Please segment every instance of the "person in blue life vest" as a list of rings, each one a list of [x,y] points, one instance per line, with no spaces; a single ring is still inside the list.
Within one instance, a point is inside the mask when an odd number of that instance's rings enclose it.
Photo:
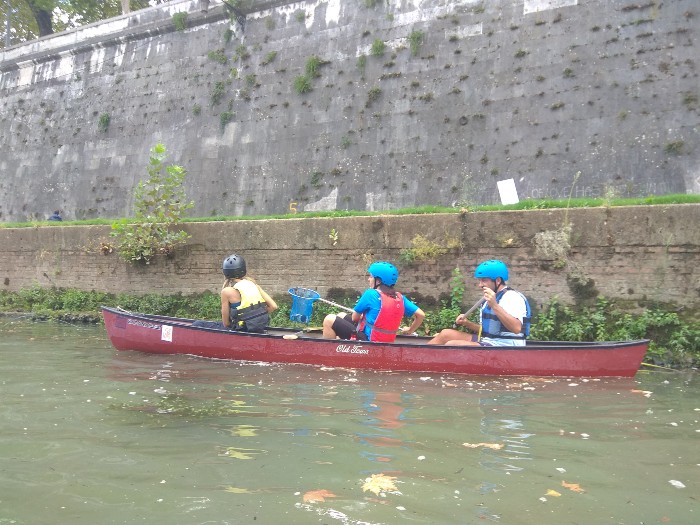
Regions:
[[[270,319],[269,314],[278,308],[276,303],[260,286],[247,276],[246,263],[242,256],[235,254],[230,254],[223,262],[222,268],[225,278],[220,294],[221,300],[221,311],[222,321],[195,321],[192,326],[234,330],[260,333],[265,331]]]
[[[425,314],[418,306],[394,289],[399,273],[396,267],[389,262],[381,261],[370,265],[367,271],[368,275],[369,287],[362,295],[354,307],[352,314],[328,314],[323,321],[323,338],[353,339],[386,342],[394,342],[404,316],[412,319],[410,326],[401,328],[402,334],[412,334],[423,322]]]
[[[526,338],[529,334],[531,319],[531,309],[525,296],[519,292],[508,287],[506,282],[509,276],[506,264],[498,260],[488,260],[478,265],[474,274],[483,293],[483,304],[481,308],[479,324],[469,321],[463,313],[456,317],[455,324],[466,328],[468,332],[451,329],[444,329],[429,342],[429,344],[439,344],[473,346],[524,346]]]
[[[48,221],[63,221],[63,220],[60,214],[60,210],[55,210],[52,215],[49,216]]]

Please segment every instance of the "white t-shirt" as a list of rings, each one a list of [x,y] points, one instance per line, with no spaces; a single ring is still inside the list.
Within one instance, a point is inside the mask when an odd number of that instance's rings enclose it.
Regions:
[[[521,294],[513,290],[507,290],[498,303],[507,313],[518,319],[522,323],[527,314],[527,309],[525,301]],[[483,337],[480,342],[489,343],[495,346],[525,346],[525,339],[507,339]],[[509,335],[518,335],[511,332],[504,332]],[[486,302],[482,307],[482,311],[487,306]]]

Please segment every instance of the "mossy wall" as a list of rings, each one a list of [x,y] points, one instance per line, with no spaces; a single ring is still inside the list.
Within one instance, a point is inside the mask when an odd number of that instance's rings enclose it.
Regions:
[[[630,2],[602,0],[406,0],[377,1],[313,0],[304,2],[242,1],[234,13],[219,2],[175,1],[0,51],[0,222],[45,218],[57,207],[70,219],[131,216],[133,185],[145,176],[149,150],[157,141],[166,144],[172,160],[188,169],[186,188],[197,216],[275,214],[296,210],[342,209],[383,210],[424,204],[499,203],[497,181],[514,178],[520,198],[618,196],[700,192],[699,80],[697,58],[700,9],[696,0]]]

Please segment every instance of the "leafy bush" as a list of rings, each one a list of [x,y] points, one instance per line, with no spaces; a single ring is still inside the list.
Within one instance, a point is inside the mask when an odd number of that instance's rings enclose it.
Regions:
[[[533,322],[530,339],[539,340],[582,341],[601,341],[651,339],[647,359],[657,364],[680,366],[691,366],[700,362],[700,328],[697,324],[683,322],[676,312],[663,311],[659,308],[649,308],[638,314],[622,312],[610,301],[604,298],[599,298],[595,306],[583,308],[578,311],[555,300],[546,305]]]
[[[439,309],[434,312],[427,312],[424,324],[419,330],[424,330],[428,333],[435,334],[439,333],[443,329],[453,327],[456,317],[463,312],[463,301],[465,289],[464,280],[459,268],[455,268],[452,272],[450,295],[449,301],[442,301]]]
[[[186,210],[193,207],[193,202],[187,202],[183,184],[186,172],[180,165],[163,165],[167,150],[163,144],[157,144],[151,151],[150,163],[147,170],[149,175],[148,180],[139,182],[134,192],[135,204],[135,222],[130,223],[125,220],[112,224],[112,236],[116,239],[118,252],[125,260],[149,263],[156,254],[170,255],[175,247],[186,242],[189,236],[185,231],[173,229],[180,223]]]

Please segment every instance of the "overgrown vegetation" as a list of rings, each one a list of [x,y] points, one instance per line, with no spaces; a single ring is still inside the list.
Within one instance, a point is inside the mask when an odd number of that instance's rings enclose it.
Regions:
[[[220,103],[224,96],[226,91],[225,83],[222,81],[217,81],[214,86],[212,90],[210,100],[211,98],[211,106],[214,106]]]
[[[261,62],[261,65],[266,65],[270,63],[275,59],[277,55],[277,51],[270,51]]]
[[[221,64],[227,64],[228,59],[224,53],[224,49],[219,49],[217,50],[209,51],[207,56],[211,60],[217,62]]]
[[[310,92],[312,89],[312,85],[310,79],[307,75],[300,75],[295,78],[293,85],[295,91],[299,94],[304,94]]]
[[[111,116],[107,113],[103,113],[99,115],[98,124],[98,129],[100,132],[105,133],[108,131],[111,120]]]
[[[420,48],[424,40],[424,33],[420,31],[412,31],[408,37],[410,51],[412,56],[416,56],[419,54]]]
[[[189,236],[185,231],[174,229],[180,222],[185,212],[193,206],[193,202],[187,202],[183,184],[186,173],[183,167],[176,165],[165,165],[166,149],[164,145],[159,143],[151,149],[150,162],[147,169],[149,177],[146,181],[139,181],[134,191],[135,220],[131,223],[123,220],[112,224],[112,236],[115,240],[117,250],[122,258],[131,262],[143,262],[147,264],[157,254],[170,254],[176,246],[185,243]]]
[[[310,57],[306,60],[305,68],[306,76],[310,78],[314,78],[320,76],[319,67],[325,63],[318,56],[314,55]]]
[[[225,128],[228,123],[232,121],[234,117],[234,113],[230,111],[225,111],[220,114],[220,126],[222,130]]]
[[[188,12],[179,12],[174,14],[173,14],[172,18],[174,26],[177,31],[183,31],[186,29]]]
[[[449,299],[441,301],[439,309],[433,310],[426,310],[426,318],[421,328],[431,334],[437,334],[440,330],[453,327],[456,317],[464,311],[463,304],[465,289],[464,278],[459,268],[453,269],[450,284],[450,294]],[[469,318],[476,321],[476,313]]]
[[[594,306],[582,308],[564,305],[555,299],[541,309],[534,317],[530,339],[564,341],[591,341],[630,340],[646,338],[652,340],[645,361],[654,365],[681,368],[700,366],[700,323],[683,320],[676,312],[657,306],[635,313],[622,310],[613,301],[600,297]],[[99,306],[119,306],[127,310],[172,316],[214,320],[220,317],[220,299],[218,294],[210,292],[193,296],[148,294],[143,296],[80,291],[73,289],[43,288],[37,287],[16,292],[0,291],[0,312],[28,312],[39,319],[58,319],[71,322],[98,322],[100,318]],[[463,303],[465,289],[463,276],[457,268],[452,273],[450,296],[434,309],[424,308],[427,317],[420,330],[421,334],[432,335],[444,328],[451,328],[457,315],[467,309]],[[271,325],[301,328],[308,326],[290,321],[291,300],[289,296],[276,298],[280,308],[272,316]],[[317,301],[309,327],[319,327],[326,314],[337,311],[336,307]],[[351,307],[355,299],[349,298],[337,302]],[[475,311],[472,320],[479,315]]]
[[[594,306],[578,309],[562,304],[554,299],[538,314],[531,330],[531,338],[543,340],[586,341],[601,341],[651,339],[650,346],[645,361],[659,365],[682,367],[696,366],[700,364],[700,323],[685,323],[676,312],[665,310],[660,307],[648,308],[638,314],[625,312],[618,308],[613,301],[600,297]]]
[[[380,39],[375,39],[372,44],[370,51],[370,53],[374,56],[380,56],[384,54],[386,46],[385,42]]]
[[[415,263],[435,260],[452,250],[463,248],[460,239],[446,236],[443,244],[431,240],[421,234],[417,234],[411,241],[411,247],[401,250],[398,258],[399,262],[405,265],[411,265]]]

